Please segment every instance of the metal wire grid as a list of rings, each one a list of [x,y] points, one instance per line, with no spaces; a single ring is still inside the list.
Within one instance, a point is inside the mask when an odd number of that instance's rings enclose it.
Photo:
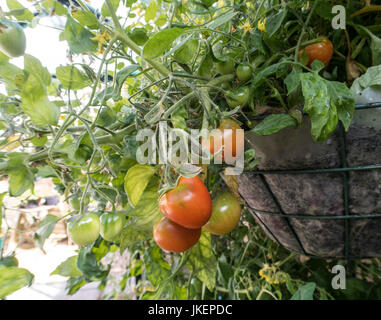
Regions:
[[[272,237],[282,246],[284,246],[257,213],[275,216],[282,217],[298,244],[301,250],[303,255],[314,258],[327,259],[354,260],[370,258],[373,257],[362,257],[352,256],[349,254],[350,246],[350,220],[361,219],[374,219],[381,218],[381,214],[356,215],[352,215],[349,209],[349,172],[375,170],[381,169],[381,164],[366,166],[347,167],[347,155],[346,134],[342,124],[339,125],[340,135],[340,148],[341,168],[321,169],[284,170],[253,170],[252,173],[259,175],[261,181],[273,200],[278,212],[265,211],[252,208],[246,203],[248,209],[261,223]],[[318,174],[321,173],[340,173],[343,175],[344,189],[344,214],[340,216],[305,215],[295,214],[286,214],[283,210],[277,198],[272,191],[265,178],[266,174]],[[319,220],[323,219],[332,220],[344,220],[344,257],[322,256],[318,256],[308,253],[305,249],[302,242],[291,223],[289,218],[298,219],[302,219]],[[378,108],[381,107],[381,102],[377,103],[356,105],[354,109],[359,110]],[[263,119],[264,117],[255,117],[255,120]],[[297,251],[287,248],[287,249],[291,251]]]

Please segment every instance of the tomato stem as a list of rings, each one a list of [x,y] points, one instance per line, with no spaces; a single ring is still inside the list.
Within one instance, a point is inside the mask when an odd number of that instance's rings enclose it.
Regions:
[[[141,49],[124,31],[117,17],[114,9],[112,5],[110,0],[106,0],[106,4],[108,8],[115,26],[116,31],[115,32],[115,37],[119,40],[123,42],[133,51],[139,56],[143,58],[142,55]],[[147,62],[161,74],[165,76],[169,76],[170,72],[165,66],[158,62],[148,59],[143,59]]]
[[[366,5],[366,6],[359,10],[353,13],[350,17],[352,19],[357,16],[361,15],[365,13],[373,12],[377,11],[381,11],[381,5]]]

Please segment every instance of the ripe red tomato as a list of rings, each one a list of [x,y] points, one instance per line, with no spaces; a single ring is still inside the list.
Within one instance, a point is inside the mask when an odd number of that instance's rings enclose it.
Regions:
[[[232,231],[237,225],[240,219],[241,213],[241,207],[239,202],[231,192],[223,192],[217,196],[213,203],[213,209],[211,218],[208,222],[204,227],[204,229],[213,234],[219,235],[223,235],[228,233]]]
[[[331,59],[333,52],[333,45],[331,41],[327,38],[324,38],[321,42],[315,43],[307,46],[299,51],[298,56],[299,60],[302,55],[304,50],[306,52],[309,58],[307,65],[309,68],[315,59],[319,60],[323,62],[325,66],[327,66]]]
[[[183,227],[164,217],[160,221],[155,224],[153,230],[153,235],[154,239],[159,246],[163,249],[167,251],[174,252],[183,252],[187,250],[193,246],[197,243],[200,237],[201,233],[201,228],[197,229],[188,229]]]
[[[207,141],[202,141],[202,145],[209,150],[211,154],[219,153],[214,157],[216,160],[221,161],[231,162],[237,157],[241,156],[244,151],[244,133],[236,130],[241,128],[238,123],[232,120],[228,119],[223,119],[220,124],[218,128],[211,131],[206,140]],[[223,148],[223,152],[217,153],[221,148]]]
[[[177,187],[171,190],[162,196],[159,201],[160,211],[169,219],[185,228],[194,229],[200,228],[207,223],[211,215],[212,209],[212,202],[208,190],[199,177],[187,178],[181,177],[177,186]]]

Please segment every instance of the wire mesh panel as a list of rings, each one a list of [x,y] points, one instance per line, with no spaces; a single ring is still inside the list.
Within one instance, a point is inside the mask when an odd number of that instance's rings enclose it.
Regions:
[[[369,163],[369,161],[377,161],[381,146],[378,142],[381,137],[381,130],[368,129],[361,131],[361,127],[351,127],[351,138],[355,135],[356,139],[351,139],[351,153],[350,162],[356,162],[352,159],[365,159],[366,165],[348,165],[348,149],[347,134],[342,125],[339,125],[332,141],[326,143],[337,144],[337,147],[318,147],[323,149],[318,168],[286,169],[270,169],[253,170],[239,178],[239,192],[246,201],[247,206],[258,222],[270,237],[289,250],[311,257],[329,259],[360,259],[381,256],[381,210],[377,212],[381,199],[379,195],[378,174],[381,178],[381,157],[378,163]],[[356,113],[360,110],[373,109],[381,107],[381,103],[364,105],[356,105]],[[282,148],[288,137],[278,138],[278,143],[273,149]],[[323,150],[337,150],[336,158],[327,151],[327,156]],[[314,148],[313,142],[308,142],[306,148],[307,152],[309,147]],[[298,208],[297,212],[289,212],[292,207]],[[268,167],[272,167],[271,160],[267,158]],[[327,162],[327,168],[323,167],[325,158]],[[314,196],[304,196],[303,192],[308,193]],[[369,187],[369,182],[374,182],[374,186]],[[282,163],[282,159],[278,159],[277,164]],[[290,190],[290,185],[298,191]],[[355,150],[364,151],[356,154]],[[319,193],[323,194],[319,201]],[[272,148],[266,145],[268,151]],[[362,200],[366,201],[362,207]]]

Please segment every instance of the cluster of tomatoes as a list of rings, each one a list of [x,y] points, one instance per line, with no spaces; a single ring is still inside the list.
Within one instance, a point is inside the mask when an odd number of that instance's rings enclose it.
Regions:
[[[162,249],[172,252],[184,252],[196,244],[200,238],[202,228],[214,234],[221,235],[228,233],[234,229],[238,223],[241,215],[241,209],[239,201],[229,192],[223,192],[217,196],[213,204],[206,186],[199,177],[185,178],[187,177],[181,177],[176,188],[172,189],[161,197],[159,201],[160,209],[164,216],[160,221],[156,223],[153,229],[153,236],[155,241]]]
[[[71,240],[75,243],[79,245],[84,246],[88,245],[92,243],[98,239],[99,235],[104,239],[108,241],[118,241],[126,221],[126,218],[124,214],[115,212],[105,212],[100,217],[95,213],[89,213],[81,217],[78,217],[72,221],[68,225],[68,233]]]
[[[237,87],[228,82],[222,84],[222,89],[226,90],[225,95],[226,101],[229,107],[233,109],[237,107],[245,107],[248,103],[250,95],[250,90],[247,82],[252,78],[253,72],[253,66],[248,63],[241,63],[236,66],[233,58],[229,56],[226,56],[219,59],[215,66],[218,73],[222,75],[235,74],[238,80],[239,86]],[[333,44],[327,37],[321,37],[318,42],[308,45],[300,49],[298,53],[298,59],[309,67],[311,67],[312,62],[315,60],[320,60],[326,67],[332,58],[333,50]]]
[[[251,64],[240,63],[235,69],[235,63],[232,57],[224,57],[223,59],[216,63],[216,68],[217,72],[223,75],[233,74],[235,73],[240,83],[244,83],[252,77],[253,71]],[[225,95],[226,101],[230,108],[243,107],[247,105],[249,99],[249,95],[250,91],[248,85],[243,85],[233,89],[230,83],[228,82],[222,84],[222,88],[226,90],[226,94]]]

